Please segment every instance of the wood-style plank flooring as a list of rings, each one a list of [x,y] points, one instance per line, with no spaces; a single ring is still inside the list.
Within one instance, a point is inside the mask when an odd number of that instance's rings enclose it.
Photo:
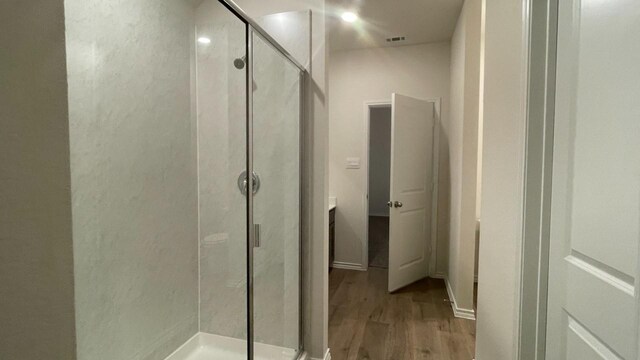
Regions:
[[[473,360],[475,344],[475,322],[454,317],[449,303],[444,281],[436,279],[424,279],[391,294],[387,293],[387,269],[375,268],[370,267],[367,272],[333,269],[330,274],[329,305],[329,346],[333,360],[369,359],[374,360],[420,360],[427,359],[450,360]]]

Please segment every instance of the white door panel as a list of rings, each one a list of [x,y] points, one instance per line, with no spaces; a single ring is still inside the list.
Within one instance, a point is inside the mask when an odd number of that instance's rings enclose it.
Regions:
[[[560,0],[558,16],[558,51],[551,216],[548,313],[547,320],[547,359],[638,359],[638,267],[640,232],[640,0]]]
[[[433,103],[396,94],[393,94],[392,107],[392,139],[390,199],[401,203],[401,207],[392,207],[390,211],[389,276],[389,291],[393,291],[427,276],[430,251],[432,188],[433,140],[434,107]]]
[[[567,359],[594,360],[617,360],[621,358],[612,352],[586,329],[574,320],[570,320],[566,326],[567,330]]]
[[[627,285],[609,274],[581,259],[570,254],[564,261],[568,281],[566,285],[566,296],[564,308],[567,313],[567,317],[581,323],[585,328],[590,329],[603,342],[614,348],[623,349],[632,349],[635,345],[635,339],[628,335],[634,333],[635,322],[633,314],[635,306],[632,286]]]

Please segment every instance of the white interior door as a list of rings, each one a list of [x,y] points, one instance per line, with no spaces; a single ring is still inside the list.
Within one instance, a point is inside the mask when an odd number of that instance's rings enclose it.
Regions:
[[[549,287],[546,360],[565,359],[588,360],[595,359],[638,359],[638,276],[640,205],[640,0],[605,1],[599,0],[559,0],[558,56],[551,210]]]
[[[427,276],[430,251],[432,195],[434,103],[397,94],[393,94],[392,98],[391,147],[391,170],[390,193],[391,204],[390,215],[389,268],[389,291],[393,291]]]

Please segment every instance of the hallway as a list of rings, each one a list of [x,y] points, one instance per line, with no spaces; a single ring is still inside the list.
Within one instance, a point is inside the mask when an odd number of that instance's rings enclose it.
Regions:
[[[335,269],[331,272],[329,282],[329,346],[333,360],[374,359],[397,360],[422,359],[469,360],[473,358],[475,343],[475,321],[454,318],[443,280],[428,278],[415,283],[393,294],[387,293],[387,269],[371,268],[365,272]]]
[[[389,261],[389,216],[369,216],[369,230],[368,234],[369,238],[368,251],[369,266],[384,269],[388,269]]]

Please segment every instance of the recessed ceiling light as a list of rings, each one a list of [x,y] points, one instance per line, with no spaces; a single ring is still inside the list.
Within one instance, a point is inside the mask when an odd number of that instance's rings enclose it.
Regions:
[[[352,23],[356,21],[358,19],[358,15],[352,12],[344,12],[341,16],[342,20],[343,20],[346,22]]]
[[[196,40],[200,43],[203,44],[207,44],[211,43],[211,42],[210,38],[204,37],[200,37]]]

